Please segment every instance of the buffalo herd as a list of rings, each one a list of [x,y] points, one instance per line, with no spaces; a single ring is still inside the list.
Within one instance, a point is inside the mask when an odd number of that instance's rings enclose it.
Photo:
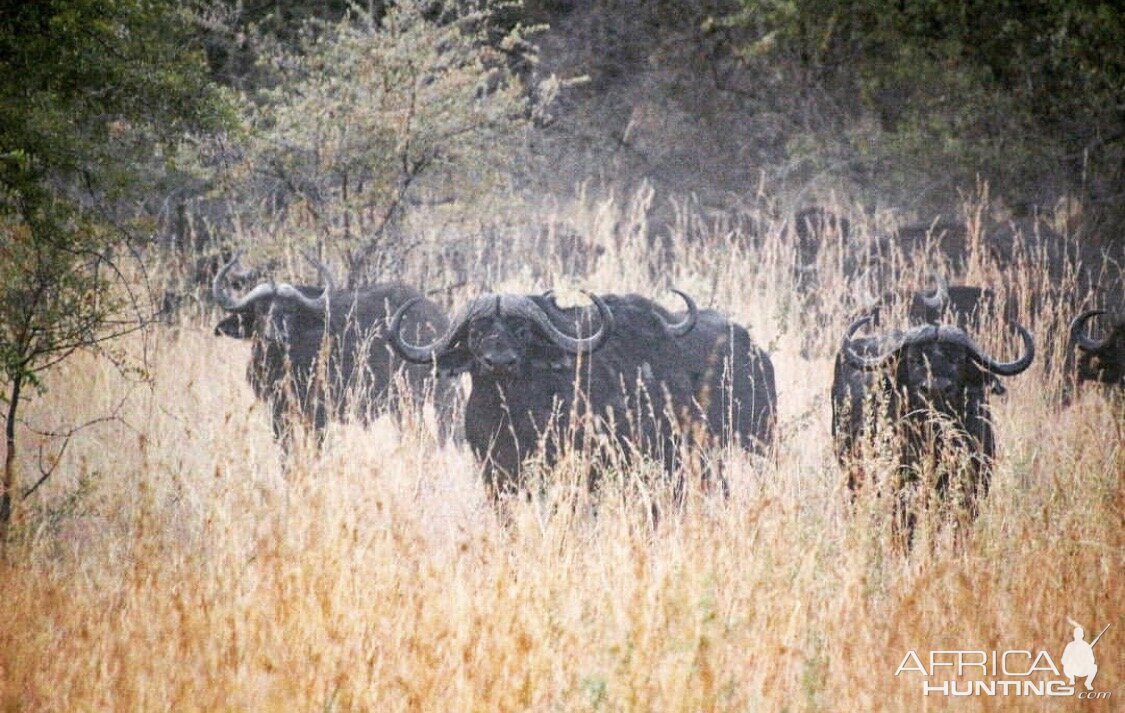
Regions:
[[[776,441],[777,399],[772,360],[743,327],[718,311],[698,308],[691,296],[677,290],[685,309],[677,315],[639,294],[587,294],[588,305],[562,307],[554,294],[479,294],[448,320],[441,308],[413,287],[391,282],[358,289],[338,289],[325,265],[315,261],[324,285],[312,286],[264,281],[235,297],[227,281],[239,262],[237,255],[213,277],[214,302],[228,313],[214,333],[252,342],[247,376],[255,395],[270,405],[274,434],[288,448],[292,423],[303,423],[319,434],[330,419],[361,419],[433,402],[441,437],[452,432],[453,410],[463,412],[463,436],[481,463],[485,484],[494,501],[526,489],[530,463],[554,464],[570,452],[587,455],[590,488],[618,464],[649,460],[681,487],[683,472],[723,447],[770,458]],[[989,289],[949,284],[934,275],[935,289],[911,295],[905,329],[883,329],[878,320],[878,306],[852,321],[837,351],[831,390],[832,430],[837,456],[853,492],[864,482],[871,456],[889,458],[897,477],[891,491],[904,504],[908,493],[935,492],[943,503],[954,493],[971,518],[989,488],[996,438],[989,412],[990,395],[1004,393],[1001,379],[1021,374],[1037,354],[1032,336],[1011,314],[999,314],[1023,344],[1013,361],[1000,361],[973,340],[997,299]],[[1092,309],[1075,316],[1070,326],[1068,367],[1073,379],[1125,387],[1125,319]],[[912,510],[905,505],[895,511],[906,531],[912,529]],[[459,404],[462,374],[471,382],[467,401]],[[714,471],[709,461],[699,471],[704,480]]]

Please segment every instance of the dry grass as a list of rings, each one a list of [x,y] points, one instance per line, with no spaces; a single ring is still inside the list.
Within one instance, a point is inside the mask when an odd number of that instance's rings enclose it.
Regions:
[[[1058,660],[1073,618],[1094,629],[1113,624],[1100,647],[1098,689],[1114,693],[1098,710],[1120,705],[1125,628],[1125,418],[1121,399],[1090,391],[1064,410],[1051,396],[1059,376],[1038,366],[1009,382],[1010,394],[996,403],[999,460],[992,492],[963,549],[952,546],[947,529],[932,530],[908,557],[890,548],[884,505],[868,497],[849,515],[829,440],[830,356],[798,357],[810,328],[829,345],[845,328],[847,286],[840,277],[825,278],[819,328],[794,293],[785,268],[795,249],[779,225],[756,244],[736,229],[703,221],[670,237],[677,267],[661,273],[645,239],[643,194],[632,209],[590,201],[551,214],[605,250],[582,275],[572,273],[552,221],[534,252],[510,249],[511,268],[495,288],[525,291],[559,283],[659,295],[670,282],[729,313],[771,350],[778,373],[782,440],[776,464],[737,467],[729,500],[698,494],[653,532],[638,509],[607,496],[594,514],[538,501],[515,504],[506,529],[486,504],[473,459],[465,447],[436,447],[427,429],[381,421],[368,428],[333,425],[322,453],[299,452],[284,469],[263,405],[255,403],[243,376],[248,347],[211,336],[207,320],[156,335],[149,361],[151,386],[130,386],[111,366],[80,355],[56,373],[25,419],[47,430],[106,414],[127,394],[121,422],[94,427],[76,436],[53,479],[20,513],[14,539],[0,567],[0,701],[7,710],[603,710],[624,711],[944,709],[947,700],[920,697],[918,680],[893,674],[908,649],[1046,649]],[[1056,708],[1049,700],[976,699],[979,708]],[[38,437],[24,429],[23,478],[32,478]],[[1037,283],[1036,265],[1026,265],[1010,284],[1018,297]],[[905,261],[908,285],[921,285],[924,266]],[[979,279],[996,279],[977,263]]]

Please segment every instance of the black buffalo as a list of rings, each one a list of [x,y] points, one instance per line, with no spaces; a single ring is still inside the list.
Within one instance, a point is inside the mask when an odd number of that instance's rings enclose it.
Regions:
[[[935,273],[930,273],[930,279],[935,283],[932,291],[917,291],[912,293],[906,309],[906,317],[909,325],[942,324],[952,324],[968,332],[978,331],[990,326],[988,319],[998,317],[1010,322],[1017,321],[1018,311],[1013,300],[1008,300],[1002,310],[999,297],[993,289],[969,285],[950,285],[945,278]],[[887,292],[880,298],[868,297],[866,301],[870,306],[863,311],[872,315],[874,325],[879,326],[884,312],[893,308],[898,299],[895,293]]]
[[[1034,360],[1035,348],[1030,332],[1016,324],[1026,353],[1014,362],[999,363],[985,353],[962,328],[948,325],[922,325],[880,336],[853,338],[859,329],[870,322],[870,315],[856,320],[848,330],[836,359],[832,393],[832,431],[838,459],[848,473],[848,485],[855,492],[861,476],[856,459],[865,445],[884,444],[892,449],[898,468],[896,523],[899,533],[913,531],[913,509],[909,502],[910,487],[915,487],[928,466],[937,466],[936,490],[943,497],[948,494],[955,474],[962,491],[963,502],[971,518],[976,514],[979,500],[988,493],[996,444],[989,413],[989,394],[996,376],[1013,376],[1026,370]],[[945,457],[960,465],[951,472]]]
[[[953,324],[965,330],[978,330],[989,315],[995,315],[998,302],[996,293],[990,289],[967,285],[948,285],[943,278],[938,278],[937,288],[931,293],[918,292],[913,294],[908,316],[910,324]]]
[[[473,387],[465,411],[465,434],[476,455],[483,461],[486,486],[493,498],[525,487],[520,470],[527,459],[539,452],[548,463],[555,462],[564,446],[584,444],[598,433],[609,433],[620,452],[628,456],[642,454],[661,462],[669,474],[680,465],[681,445],[709,442],[737,443],[746,448],[764,449],[772,442],[775,395],[773,372],[768,356],[753,345],[746,330],[712,310],[700,310],[682,292],[689,313],[679,321],[656,303],[637,295],[590,295],[593,307],[559,309],[551,295],[484,294],[462,309],[445,334],[428,346],[413,346],[399,335],[400,324],[413,305],[405,304],[395,314],[389,331],[391,342],[404,359],[419,364],[434,364],[442,372],[470,373]],[[570,336],[582,324],[588,325],[590,336]],[[582,428],[589,416],[598,428]]]
[[[1125,387],[1125,317],[1119,317],[1115,319],[1107,336],[1099,342],[1088,336],[1085,331],[1087,322],[1094,317],[1107,314],[1105,310],[1089,310],[1077,316],[1070,324],[1070,342],[1077,352],[1076,375],[1078,381],[1090,381]]]
[[[364,421],[384,411],[394,412],[402,401],[418,405],[425,394],[436,387],[443,392],[438,405],[449,404],[447,382],[434,383],[428,368],[403,363],[387,345],[384,330],[389,314],[406,302],[418,305],[402,328],[420,337],[442,334],[449,325],[443,311],[411,287],[391,282],[357,290],[337,290],[325,266],[318,265],[325,287],[297,286],[285,283],[262,282],[241,297],[230,296],[226,283],[228,274],[240,260],[237,256],[220,270],[213,282],[213,299],[230,314],[215,327],[215,334],[253,341],[247,377],[256,395],[271,405],[274,434],[287,445],[290,434],[290,416],[297,416],[319,433],[330,418],[342,420],[352,413]],[[404,387],[409,393],[392,393],[392,382]],[[448,415],[439,413],[439,427]]]

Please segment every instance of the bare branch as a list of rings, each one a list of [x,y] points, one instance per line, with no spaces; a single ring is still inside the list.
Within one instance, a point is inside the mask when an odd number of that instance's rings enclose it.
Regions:
[[[50,478],[57,468],[73,436],[82,431],[95,425],[110,422],[124,422],[119,415],[127,399],[127,397],[120,401],[109,415],[93,419],[65,431],[41,431],[24,424],[31,432],[43,437],[54,438],[61,438],[63,442],[54,456],[50,465],[46,466],[44,462],[44,446],[40,445],[38,451],[37,465],[40,475],[38,480],[22,494],[22,500],[26,500],[41,486]]]

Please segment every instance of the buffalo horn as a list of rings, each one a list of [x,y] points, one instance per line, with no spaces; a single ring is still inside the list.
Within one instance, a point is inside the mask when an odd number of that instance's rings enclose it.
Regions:
[[[686,293],[675,288],[671,289],[685,301],[689,313],[680,322],[674,323],[669,323],[657,312],[657,316],[663,325],[666,335],[673,337],[682,337],[689,333],[694,327],[697,321],[698,315],[697,307],[693,299]]]
[[[1105,341],[1099,342],[1087,336],[1085,329],[1087,321],[1093,317],[1100,315],[1105,314],[1105,310],[1099,310],[1095,309],[1086,311],[1074,318],[1070,325],[1069,332],[1071,342],[1083,350],[1089,352],[1096,351],[1105,346]]]

